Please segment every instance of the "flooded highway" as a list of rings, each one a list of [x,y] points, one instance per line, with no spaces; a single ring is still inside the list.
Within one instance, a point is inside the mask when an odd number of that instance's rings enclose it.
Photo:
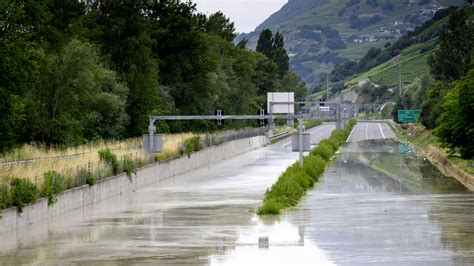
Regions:
[[[127,195],[116,197],[18,231],[0,235],[0,264],[69,264],[92,265],[112,264],[215,265],[293,265],[297,264],[318,265],[465,265],[474,263],[474,194],[468,191],[456,180],[442,175],[427,161],[411,152],[402,155],[398,143],[390,139],[390,128],[376,124],[358,124],[353,133],[353,142],[339,152],[334,163],[298,206],[279,216],[257,217],[253,211],[261,202],[265,191],[289,165],[297,160],[298,154],[289,152],[290,147],[270,146],[182,175],[145,187]],[[328,135],[332,129],[314,130],[315,134]]]

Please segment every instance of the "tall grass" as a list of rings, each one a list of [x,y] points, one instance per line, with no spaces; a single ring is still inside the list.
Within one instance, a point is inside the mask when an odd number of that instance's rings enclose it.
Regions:
[[[93,172],[101,171],[101,176],[103,172],[108,170],[109,166],[106,162],[101,161],[98,151],[108,149],[116,155],[117,159],[129,158],[141,164],[150,161],[149,154],[143,148],[142,138],[134,138],[120,141],[99,141],[76,147],[67,148],[56,146],[52,146],[48,147],[42,144],[26,144],[21,147],[1,156],[0,157],[0,181],[8,182],[13,177],[20,177],[29,180],[39,186],[43,185],[43,174],[49,171],[53,170],[64,176],[76,176],[89,169]],[[166,159],[179,155],[180,148],[184,141],[196,135],[188,132],[183,134],[163,135],[163,151],[159,160]]]
[[[127,173],[128,178],[132,181],[132,174],[136,173],[136,169],[149,163],[151,156],[144,150],[141,137],[120,141],[100,141],[77,147],[67,148],[53,146],[49,147],[39,144],[26,144],[11,152],[0,157],[0,210],[11,207],[17,207],[20,213],[25,204],[32,202],[37,198],[46,197],[49,205],[56,203],[56,195],[68,189],[86,184],[94,185],[96,181],[123,172]],[[184,134],[164,135],[163,153],[168,154],[178,154],[182,143],[196,135],[189,133]]]
[[[271,186],[265,193],[264,199],[262,204],[258,209],[257,213],[260,215],[275,214],[280,214],[283,209],[297,205],[300,200],[309,188],[313,187],[314,184],[324,172],[327,165],[336,151],[343,145],[350,132],[357,122],[353,118],[343,130],[337,130],[333,132],[329,138],[324,140],[307,155],[304,158],[304,167],[301,167],[298,162],[286,169],[278,179],[276,183]]]
[[[47,197],[49,205],[56,203],[56,195],[68,189],[84,185],[93,185],[99,180],[121,173],[126,173],[130,181],[133,182],[133,174],[136,174],[136,169],[150,163],[150,154],[143,149],[141,138],[127,140],[106,142],[102,141],[75,148],[47,147],[40,145],[32,145],[28,144],[10,153],[0,157],[0,210],[15,206],[20,213],[24,205],[33,202],[40,197]],[[183,133],[185,134],[163,135],[164,144],[162,152],[157,155],[155,159],[168,159],[185,153],[189,155],[202,147],[203,134]],[[223,136],[219,141],[227,141],[229,133],[240,133],[236,131],[224,131],[212,136]],[[20,160],[32,160],[27,162],[22,161],[14,164],[4,164],[11,159]]]

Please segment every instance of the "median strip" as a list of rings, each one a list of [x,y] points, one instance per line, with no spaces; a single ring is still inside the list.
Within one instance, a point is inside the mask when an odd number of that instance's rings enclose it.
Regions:
[[[325,169],[334,154],[345,142],[356,123],[355,119],[351,119],[348,125],[342,130],[337,130],[333,131],[330,137],[320,142],[318,146],[312,149],[310,153],[304,157],[304,167],[299,166],[298,161],[286,169],[280,176],[275,184],[265,192],[265,196],[262,204],[257,211],[258,215],[279,214],[285,208],[297,205],[308,189],[314,186],[314,184],[324,172]]]

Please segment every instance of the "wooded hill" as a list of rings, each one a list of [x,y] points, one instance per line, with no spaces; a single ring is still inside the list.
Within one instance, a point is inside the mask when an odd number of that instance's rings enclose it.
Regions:
[[[392,109],[392,116],[396,122],[398,110],[409,109],[421,109],[420,123],[427,129],[432,131],[444,147],[464,158],[474,158],[474,152],[474,90],[474,25],[474,8],[468,6],[461,8],[454,8],[439,12],[435,18],[386,48],[370,50],[359,62],[346,63],[336,67],[331,76],[337,79],[346,78],[345,86],[352,86],[365,79],[370,80],[358,89],[360,103],[374,103],[383,104],[391,101],[396,102]],[[402,92],[400,98],[398,84],[398,59],[401,63],[402,83]]]
[[[283,8],[271,16],[259,26],[252,33],[240,35],[237,40],[244,38],[250,39],[250,47],[255,47],[259,33],[265,28],[269,28],[274,32],[279,31],[284,36],[287,50],[290,55],[291,68],[311,85],[319,83],[322,71],[326,73],[332,70],[333,66],[351,59],[357,60],[363,57],[370,48],[383,48],[387,42],[393,42],[398,38],[419,26],[434,16],[435,12],[444,7],[465,4],[463,0],[443,0],[439,1],[415,0],[290,0]]]
[[[173,114],[213,114],[216,109],[222,109],[227,114],[256,114],[258,109],[264,108],[266,91],[295,91],[297,97],[303,97],[307,92],[304,82],[287,69],[283,73],[279,63],[263,54],[247,50],[244,43],[234,45],[235,27],[221,12],[207,16],[196,12],[195,5],[188,1],[130,0],[121,1],[107,0],[86,1],[88,5],[76,0],[55,1],[51,0],[14,0],[0,2],[0,153],[22,143],[34,141],[49,144],[76,145],[101,138],[112,139],[138,136],[147,130],[148,115]],[[158,123],[158,132],[207,131],[216,129],[213,121],[188,123]],[[252,125],[243,122],[235,124],[227,123],[225,127]]]

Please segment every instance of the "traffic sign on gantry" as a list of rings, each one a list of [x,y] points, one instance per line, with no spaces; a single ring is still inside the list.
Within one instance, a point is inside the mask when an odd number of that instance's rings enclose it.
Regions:
[[[268,92],[267,95],[267,109],[270,114],[294,114],[294,92]]]
[[[398,110],[398,122],[403,123],[416,123],[421,112],[421,110]]]

